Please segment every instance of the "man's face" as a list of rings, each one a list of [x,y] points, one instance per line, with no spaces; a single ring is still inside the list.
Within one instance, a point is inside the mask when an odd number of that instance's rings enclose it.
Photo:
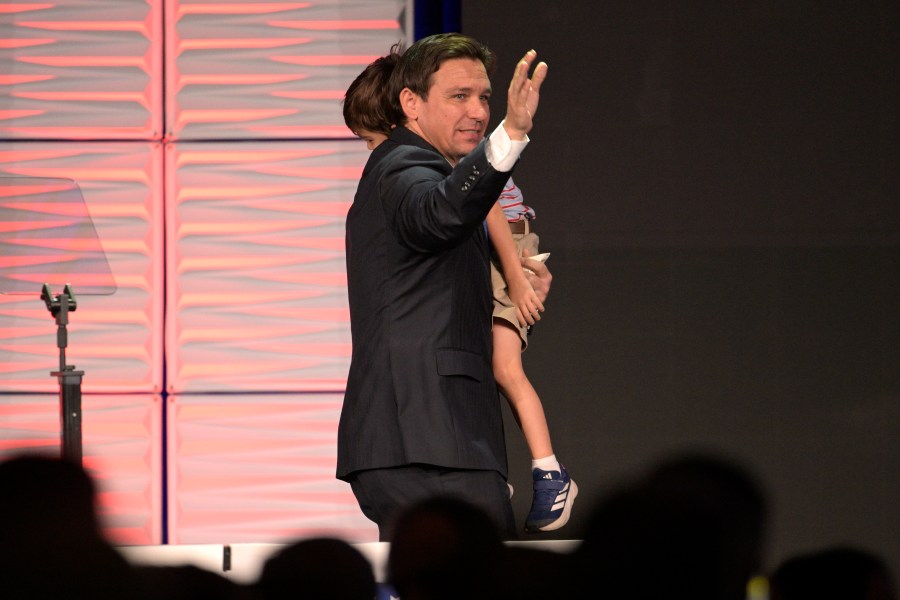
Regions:
[[[402,103],[408,119],[407,126],[432,145],[454,165],[463,157],[473,150],[484,137],[490,115],[488,102],[491,91],[490,82],[483,64],[475,59],[459,58],[444,61],[432,77],[432,81],[427,100],[410,92]]]

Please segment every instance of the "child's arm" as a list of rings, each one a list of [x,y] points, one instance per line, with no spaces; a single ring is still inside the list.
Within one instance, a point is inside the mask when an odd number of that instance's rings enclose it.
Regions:
[[[539,312],[543,311],[544,307],[526,277],[511,234],[507,220],[499,203],[495,203],[488,215],[487,220],[488,234],[495,251],[499,259],[504,278],[506,282],[508,295],[515,306],[518,322],[523,325],[533,325],[536,320],[540,320]]]

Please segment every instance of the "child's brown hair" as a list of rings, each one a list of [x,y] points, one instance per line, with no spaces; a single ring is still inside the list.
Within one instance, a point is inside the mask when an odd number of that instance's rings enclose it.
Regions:
[[[343,115],[347,127],[356,134],[362,129],[388,135],[393,127],[399,124],[401,119],[396,115],[394,107],[387,95],[390,89],[389,81],[400,56],[401,51],[399,43],[391,47],[389,54],[379,58],[368,65],[352,82],[345,93],[343,101]]]

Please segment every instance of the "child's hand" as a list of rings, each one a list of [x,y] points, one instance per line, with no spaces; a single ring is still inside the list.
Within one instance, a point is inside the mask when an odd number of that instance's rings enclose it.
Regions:
[[[541,302],[546,301],[550,290],[552,279],[552,275],[546,265],[542,262],[537,260],[533,260],[529,257],[522,257],[520,260],[529,283]]]
[[[516,315],[520,326],[534,325],[535,322],[541,319],[540,312],[544,312],[544,306],[525,276],[524,271],[507,276],[508,296],[516,308]]]

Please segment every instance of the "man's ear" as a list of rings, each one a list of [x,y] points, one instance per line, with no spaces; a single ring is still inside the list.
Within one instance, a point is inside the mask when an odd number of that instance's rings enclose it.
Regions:
[[[419,96],[413,92],[406,86],[399,94],[400,105],[408,121],[413,121],[417,120],[420,100]]]

